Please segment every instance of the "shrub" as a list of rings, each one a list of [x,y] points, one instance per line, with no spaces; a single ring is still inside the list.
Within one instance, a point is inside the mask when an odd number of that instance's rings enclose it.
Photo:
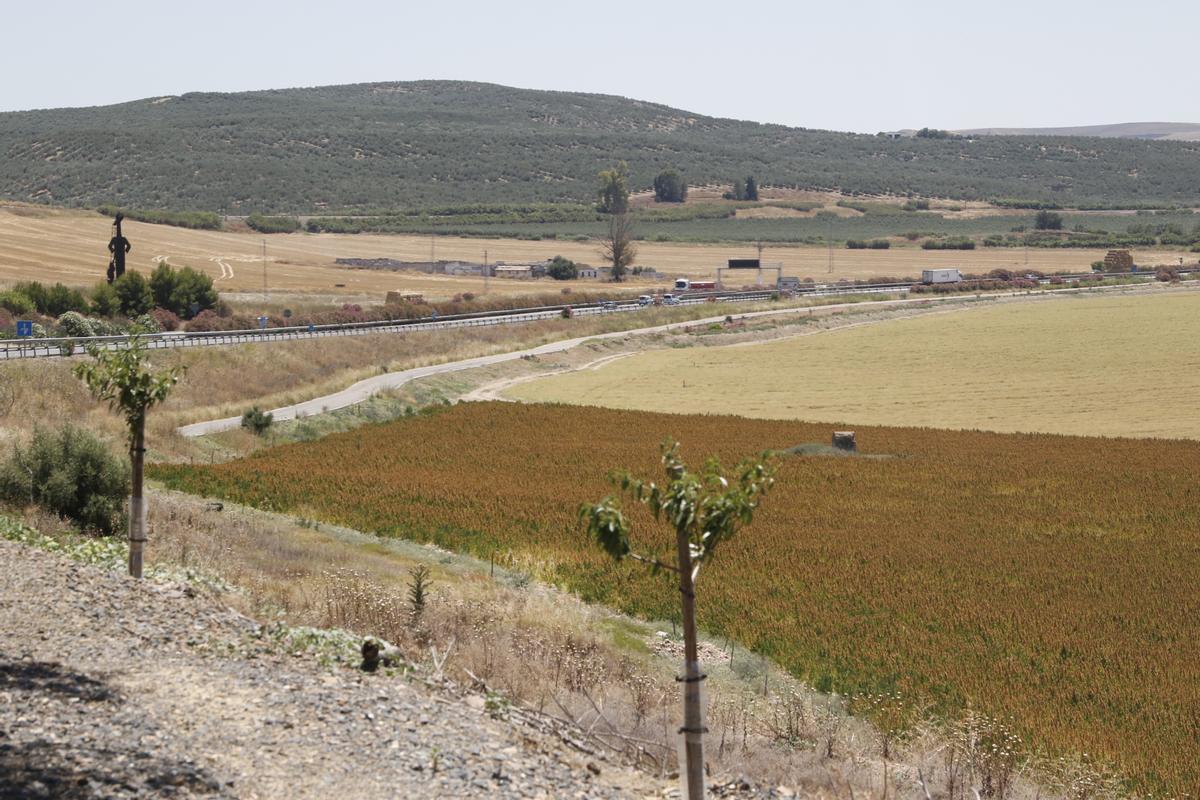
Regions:
[[[147,313],[138,316],[133,322],[133,326],[143,333],[161,333],[162,330],[157,321],[152,315]]]
[[[36,307],[31,299],[24,295],[15,291],[10,290],[8,291],[0,292],[0,307],[13,314],[19,316],[36,313]]]
[[[300,230],[301,224],[298,218],[285,216],[266,216],[256,212],[249,215],[246,220],[247,225],[257,232],[270,234],[277,233],[291,233]]]
[[[258,406],[254,406],[244,412],[241,422],[241,427],[250,431],[256,435],[262,436],[273,424],[273,415],[269,412],[263,412]]]
[[[160,330],[165,331],[175,331],[179,329],[181,324],[180,317],[173,312],[163,308],[156,308],[151,311],[149,316],[154,320]]]
[[[1061,230],[1063,227],[1063,218],[1061,214],[1048,210],[1040,210],[1035,217],[1035,228],[1038,230]]]
[[[152,274],[149,283],[154,303],[158,308],[165,309],[180,317],[189,318],[202,311],[215,307],[219,298],[210,277],[187,266],[177,270],[162,261]]]
[[[121,308],[120,299],[114,287],[106,282],[100,282],[92,289],[90,300],[90,310],[92,314],[103,317],[113,317],[120,313]]]
[[[95,335],[95,330],[90,320],[74,310],[63,314],[58,318],[57,323],[61,335],[71,337],[90,337]]]
[[[155,306],[153,296],[149,282],[139,273],[135,271],[128,271],[114,281],[113,286],[118,298],[121,313],[128,317],[132,318],[148,312]]]
[[[975,241],[964,238],[948,238],[946,239],[927,239],[921,244],[922,249],[931,250],[971,250],[975,249]]]
[[[547,275],[556,280],[571,280],[578,278],[578,268],[575,262],[565,258],[560,255],[556,255],[547,268]]]
[[[74,521],[86,530],[109,534],[119,529],[124,513],[124,501],[130,486],[129,466],[124,459],[114,456],[100,440],[85,430],[68,425],[57,431],[36,428],[28,448],[15,447],[9,459],[0,469],[0,495],[14,503],[33,503]]]
[[[687,184],[679,172],[673,169],[669,169],[660,173],[653,181],[656,202],[665,202],[680,203],[686,201],[687,189]]]

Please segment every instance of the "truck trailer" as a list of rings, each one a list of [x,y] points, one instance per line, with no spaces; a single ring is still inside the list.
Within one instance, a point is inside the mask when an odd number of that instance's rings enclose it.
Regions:
[[[921,283],[926,284],[956,283],[962,281],[962,276],[960,270],[956,268],[945,268],[941,269],[931,269],[922,271]]]

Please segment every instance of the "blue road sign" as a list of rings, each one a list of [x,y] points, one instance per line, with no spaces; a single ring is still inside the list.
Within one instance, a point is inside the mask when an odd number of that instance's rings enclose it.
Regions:
[[[33,335],[33,322],[26,320],[20,320],[16,322],[16,333],[19,338],[31,338]]]

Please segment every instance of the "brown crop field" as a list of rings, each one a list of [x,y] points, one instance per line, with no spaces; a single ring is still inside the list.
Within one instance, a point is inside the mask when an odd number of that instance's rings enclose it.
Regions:
[[[1200,291],[1160,288],[1146,292],[1049,298],[1027,303],[971,308],[759,344],[704,348],[651,350],[595,369],[543,378],[508,389],[505,396],[533,402],[566,402],[619,408],[696,413],[736,413],[742,416],[858,424],[881,424],[1093,435],[1200,438],[1200,417],[1194,411],[1200,392]]]
[[[419,291],[435,299],[484,290],[482,279],[338,268],[334,261],[346,257],[425,261],[430,258],[431,237],[363,234],[273,234],[194,230],[128,221],[124,231],[135,247],[129,258],[130,267],[148,273],[159,256],[209,273],[222,293],[259,295],[263,288],[262,243],[267,242],[267,282],[273,298],[307,295],[342,301],[382,300],[388,290]],[[96,213],[0,203],[0,286],[27,279],[89,287],[102,279],[107,265],[110,220]],[[959,267],[970,272],[986,272],[995,268],[1026,269],[1023,252],[1009,248],[962,251],[924,251],[917,247],[899,247],[887,251],[839,250],[834,253],[834,273],[828,273],[828,250],[817,246],[768,246],[762,259],[783,264],[783,274],[825,280],[915,276],[926,268]],[[582,263],[602,264],[595,242],[438,237],[432,241],[434,258],[481,261],[486,250],[491,261],[519,262],[544,259],[560,254]],[[675,274],[709,278],[729,258],[753,255],[753,246],[639,242],[637,263]],[[1030,253],[1028,267],[1045,271],[1088,271],[1098,251],[1061,249]],[[527,294],[562,285],[551,281],[530,282],[492,279],[487,289],[494,293]],[[1138,251],[1139,263],[1177,263],[1178,253]],[[582,290],[612,285],[576,280],[569,285]],[[652,285],[631,281],[631,290]],[[756,274],[737,277],[753,284]]]
[[[752,525],[723,550],[698,585],[701,624],[773,657],[817,687],[846,693],[897,691],[909,702],[951,714],[969,708],[1010,720],[1029,750],[1080,754],[1113,764],[1135,779],[1135,787],[1173,795],[1195,794],[1200,778],[1200,495],[1194,474],[1200,455],[1198,442],[859,427],[859,449],[880,458],[780,455],[779,481]],[[656,619],[671,619],[676,596],[668,580],[632,564],[612,565],[585,539],[574,517],[578,504],[607,494],[606,472],[618,467],[657,477],[657,444],[667,435],[680,439],[689,464],[715,453],[728,463],[751,453],[829,440],[830,426],[707,415],[689,416],[562,406],[479,403],[265,451],[244,460],[208,467],[157,465],[152,475],[175,488],[505,560],[593,599]],[[636,550],[667,554],[668,534],[634,512]]]

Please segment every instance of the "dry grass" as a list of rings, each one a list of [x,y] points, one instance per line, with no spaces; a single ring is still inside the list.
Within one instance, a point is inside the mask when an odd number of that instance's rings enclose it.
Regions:
[[[199,231],[128,221],[125,230],[135,247],[128,262],[132,268],[148,273],[156,256],[167,256],[176,266],[189,265],[213,275],[218,289],[231,298],[258,303],[263,289],[262,241],[267,240],[268,278],[273,303],[338,302],[381,302],[388,290],[420,291],[435,299],[467,291],[481,293],[485,287],[480,279],[337,268],[336,257],[389,258],[423,261],[430,259],[431,237],[364,234],[296,234],[264,236],[250,233]],[[107,264],[108,218],[88,212],[0,205],[0,285],[31,279],[89,287],[101,279]],[[836,251],[834,275],[828,275],[828,253],[824,247],[768,246],[762,255],[767,262],[782,262],[785,274],[818,279],[916,275],[926,268],[960,267],[969,272],[1027,268],[1023,251],[1005,248],[964,251],[925,251],[912,246],[883,251]],[[436,258],[480,261],[486,249],[491,260],[526,261],[562,255],[581,262],[600,264],[597,243],[437,237],[433,242]],[[637,262],[673,274],[709,278],[728,258],[745,257],[753,249],[748,245],[713,245],[640,242]],[[1033,252],[1028,267],[1048,271],[1088,271],[1097,251],[1065,249]],[[487,289],[492,293],[527,294],[549,283],[492,279]],[[1138,263],[1176,263],[1178,254],[1139,250]],[[572,282],[579,290],[611,288],[611,284]],[[223,279],[219,258],[233,269],[234,277]],[[633,281],[630,289],[648,286]]]
[[[152,351],[152,363],[158,366],[185,365],[187,371],[165,405],[149,415],[148,442],[153,459],[184,459],[208,453],[174,433],[179,425],[242,414],[252,403],[264,408],[277,408],[340,390],[353,382],[379,373],[509,351],[562,339],[709,316],[716,312],[708,305],[646,309],[638,313],[561,320],[555,319],[519,325],[313,339],[268,343]],[[66,421],[82,424],[115,443],[124,439],[122,420],[92,400],[81,383],[70,374],[73,364],[85,356],[70,359],[0,362],[0,401],[12,396],[12,409],[0,418],[0,442],[27,435],[35,425],[56,425]],[[746,305],[737,307],[738,313],[780,304]]]
[[[505,396],[526,401],[579,403],[633,409],[696,413],[730,413],[761,418],[1093,435],[1200,438],[1200,419],[1192,412],[1200,384],[1200,372],[1186,367],[1200,362],[1200,292],[1184,289],[1160,289],[1125,295],[1065,297],[916,317],[884,326],[862,327],[749,346],[648,352],[592,370],[550,377],[511,388]]]

